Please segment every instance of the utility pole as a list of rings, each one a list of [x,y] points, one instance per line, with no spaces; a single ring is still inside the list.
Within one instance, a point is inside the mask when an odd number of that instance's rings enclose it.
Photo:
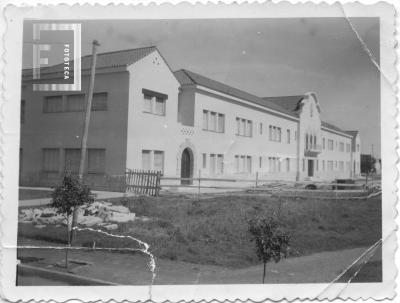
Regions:
[[[88,92],[86,95],[86,102],[85,116],[81,146],[81,150],[79,170],[79,178],[82,183],[83,180],[84,170],[87,151],[87,143],[91,112],[92,103],[94,86],[95,76],[95,72],[97,57],[97,47],[100,45],[97,40],[93,40],[92,47],[92,55],[91,70],[89,87]],[[71,235],[70,244],[75,238],[76,233],[74,229],[77,223],[78,215],[78,207],[74,207],[73,216],[71,228],[72,229],[70,235]]]

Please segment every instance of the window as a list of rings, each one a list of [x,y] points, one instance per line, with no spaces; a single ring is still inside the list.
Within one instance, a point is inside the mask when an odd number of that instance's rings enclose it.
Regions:
[[[323,145],[323,149],[325,149],[325,138],[322,139]]]
[[[251,120],[248,120],[237,117],[236,120],[237,127],[236,134],[236,135],[241,136],[252,137],[252,131],[253,133],[252,127],[253,129],[253,124]]]
[[[270,141],[281,142],[281,135],[282,137],[281,129],[282,128],[270,125],[269,128],[269,139]]]
[[[210,115],[210,122],[209,129],[207,130],[216,131],[216,114],[215,112],[211,112]]]
[[[143,97],[143,112],[148,113],[149,113],[161,116],[165,116],[166,108],[166,100],[168,99],[168,95],[160,93],[146,89],[142,89]],[[101,108],[105,106],[101,104],[105,103],[104,102],[104,96],[99,95],[98,98],[97,104],[97,108]],[[103,109],[95,109],[98,110],[105,110]],[[93,108],[92,106],[92,110],[94,110]]]
[[[350,171],[350,163],[348,160],[346,163],[346,171]]]
[[[217,132],[222,133],[224,132],[225,116],[226,115],[214,112],[212,112],[207,110],[203,110],[203,130]]]
[[[287,138],[286,143],[290,144],[290,137],[291,133],[290,135],[290,131],[291,130],[287,129]]]
[[[277,157],[270,157],[268,158],[269,162],[269,172],[273,173],[280,172],[281,170],[281,162],[279,158]],[[290,170],[290,163],[286,162],[286,168],[287,170],[288,168],[287,164],[288,165]]]
[[[286,171],[289,172],[290,170],[290,159],[288,158],[286,158]]]
[[[339,161],[339,169],[340,171],[344,171],[344,161]]]
[[[308,134],[305,135],[305,140],[306,150],[310,149],[308,147],[309,140],[308,137]]]
[[[333,150],[333,140],[332,139],[328,139],[328,150]]]
[[[262,168],[262,158],[260,155],[259,160],[259,168]]]
[[[225,121],[225,115],[219,113],[218,116],[218,125],[217,132],[222,133],[224,133]]]
[[[154,150],[142,150],[142,169],[147,170],[154,170],[163,172],[164,170],[164,151]]]
[[[90,174],[103,174],[105,171],[105,149],[88,149],[88,151],[87,172]]]
[[[236,172],[243,173],[250,173],[252,170],[252,158],[251,156],[241,155],[235,155],[235,168]]]
[[[305,169],[305,159],[303,159],[302,163],[303,161],[302,165],[303,163],[302,167],[302,170],[304,173]]]
[[[59,96],[46,96],[44,99],[43,108],[43,112],[46,113],[51,113],[62,112],[63,110],[63,99],[61,95],[57,95]]]
[[[259,132],[261,136],[263,133],[263,125],[261,122],[259,125]]]
[[[344,144],[345,143],[341,142],[339,144],[339,150],[340,152],[344,152]]]
[[[346,143],[346,152],[349,153],[351,148],[349,143]]]
[[[65,166],[64,166],[66,171],[69,171],[73,173],[77,173],[79,172],[80,158],[81,154],[81,150],[79,149],[65,149]]]
[[[149,150],[142,150],[142,169],[146,170],[150,170],[151,168],[151,151]]]
[[[325,171],[325,160],[322,160],[322,170]]]
[[[70,112],[80,111],[84,111],[85,109],[85,95],[83,94],[74,94],[72,95],[67,95],[66,98],[66,104],[65,111]]]
[[[246,172],[251,173],[252,169],[252,158],[249,156],[246,157],[247,161]]]
[[[313,104],[310,104],[310,117],[313,117]]]
[[[146,112],[151,113],[152,111],[152,96],[144,94],[143,98],[144,102],[144,110],[143,108],[144,112]]]
[[[222,154],[218,154],[217,157],[217,173],[219,174],[223,174],[224,165],[223,160],[223,156]]]
[[[204,153],[202,155],[202,165],[203,169],[206,169],[207,165],[207,155],[208,154]]]
[[[246,136],[248,137],[252,137],[252,121],[248,120],[247,122],[246,129]]]
[[[25,100],[21,100],[20,116],[20,122],[22,125],[25,121],[25,110],[26,102]]]
[[[214,154],[210,154],[210,174],[215,174],[216,168],[216,155]]]
[[[203,130],[208,130],[208,111],[204,110],[203,111]]]
[[[328,171],[333,171],[333,161],[329,160],[331,161],[328,161]]]
[[[42,151],[43,158],[42,168],[44,172],[59,172],[59,167],[60,153],[58,148],[43,148]],[[22,155],[22,153],[19,154]]]
[[[320,170],[319,169],[319,160],[315,160],[316,166],[316,171]]]
[[[107,109],[107,104],[108,94],[106,93],[94,93],[93,96],[91,108],[91,111],[106,111]]]
[[[154,163],[153,168],[154,170],[163,172],[164,170],[164,152],[162,151],[154,151]]]

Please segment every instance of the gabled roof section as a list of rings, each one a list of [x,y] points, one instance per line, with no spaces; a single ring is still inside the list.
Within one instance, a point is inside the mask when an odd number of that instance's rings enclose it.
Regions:
[[[283,107],[278,105],[273,102],[264,99],[220,82],[203,76],[193,72],[183,69],[174,72],[175,76],[182,86],[189,85],[199,85],[216,91],[222,93],[241,99],[251,102],[256,104],[279,112],[288,115],[295,117],[299,117],[296,113],[288,110]]]
[[[345,132],[353,137],[356,137],[357,136],[359,132],[356,130],[352,130],[348,131],[345,131]]]
[[[151,47],[146,47],[131,49],[115,51],[100,53],[97,56],[96,68],[118,67],[123,66],[127,66],[136,62],[145,57],[158,49],[154,46],[149,46]],[[41,68],[41,73],[48,73],[63,72],[64,64],[63,63],[55,65]],[[81,70],[90,69],[92,57],[92,55],[88,55],[81,58]],[[23,75],[31,74],[33,69],[23,69]],[[73,59],[70,63],[70,70],[73,70]]]
[[[304,95],[296,95],[294,96],[288,96],[268,97],[263,97],[262,99],[266,101],[272,102],[284,108],[289,111],[297,112],[298,111],[300,106],[300,102],[304,99]]]

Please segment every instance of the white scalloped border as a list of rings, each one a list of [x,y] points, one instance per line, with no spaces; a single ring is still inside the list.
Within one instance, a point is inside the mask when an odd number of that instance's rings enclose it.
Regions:
[[[8,106],[7,101],[10,101],[5,91],[6,83],[6,76],[5,72],[7,64],[7,55],[4,44],[8,26],[5,20],[5,16],[4,9],[7,4],[12,4],[16,7],[27,9],[32,6],[33,2],[35,7],[46,6],[54,7],[55,5],[69,5],[88,7],[97,7],[106,5],[111,9],[124,4],[132,6],[136,4],[138,9],[149,8],[163,9],[179,3],[184,3],[181,5],[189,5],[196,4],[197,10],[222,2],[217,0],[207,1],[204,0],[200,1],[186,1],[173,0],[167,1],[116,1],[114,2],[101,0],[77,1],[68,1],[68,4],[64,1],[56,0],[41,0],[43,1],[34,0],[29,4],[23,1],[15,0],[13,1],[9,0],[5,3],[1,3],[2,13],[0,32],[2,36],[2,42],[0,67],[2,82],[1,86],[0,111],[0,203],[0,216],[1,226],[0,235],[3,246],[4,226],[4,219],[3,215],[4,211],[4,199],[7,198],[7,181],[8,172],[4,170],[7,166],[7,144],[8,140],[3,140],[7,134],[4,121],[7,119],[5,112]],[[395,147],[396,152],[395,154],[396,172],[395,183],[391,184],[390,189],[394,191],[398,194],[398,186],[400,183],[398,176],[398,172],[400,168],[400,163],[398,160],[399,147],[397,143],[399,136],[399,129],[397,121],[399,120],[398,109],[399,105],[396,97],[399,93],[398,84],[398,76],[397,69],[398,65],[397,58],[397,53],[394,52],[394,48],[397,46],[395,38],[397,38],[396,25],[397,14],[393,18],[393,32],[392,41],[386,41],[393,47],[393,60],[391,63],[396,75],[391,84],[395,111],[392,116],[395,126],[392,136],[397,142],[388,142],[392,144],[388,147]],[[269,1],[233,1],[227,0],[223,3],[230,4],[230,7],[225,6],[225,8],[236,7],[240,5],[270,5],[272,2],[281,4],[289,2]],[[326,1],[289,1],[298,5],[322,4],[335,4],[334,0]],[[268,300],[268,297],[248,298],[250,297],[237,296],[235,301],[239,301]],[[216,301],[221,302],[223,298],[210,297],[209,300],[197,297],[194,301],[198,302],[203,301]],[[360,5],[364,3],[371,4],[377,3],[377,1],[373,1],[363,0],[352,4],[355,5]],[[396,235],[393,230],[389,233],[396,248]],[[0,281],[3,281],[3,257],[1,260]],[[391,205],[393,216],[397,215],[395,205]],[[351,296],[350,299],[355,300],[359,298],[368,299],[368,297],[357,297]],[[31,298],[29,299],[35,301],[44,300],[39,298]],[[299,297],[293,297],[288,300],[293,301],[299,298]],[[60,303],[59,299],[53,298],[46,301],[54,300]],[[348,5],[351,1],[339,1]],[[104,300],[99,298],[102,303],[110,300],[108,299]],[[3,297],[4,294],[2,286],[0,292]],[[86,302],[84,298],[79,298],[79,301]],[[164,301],[160,297],[156,302]],[[391,257],[394,258],[395,252],[394,250]],[[127,288],[131,289],[138,287],[132,286]],[[180,302],[187,302],[183,300],[175,300]],[[396,222],[399,223],[399,218],[397,217]],[[218,288],[224,287],[219,284]],[[394,275],[398,274],[396,269]],[[195,286],[198,289],[203,287]],[[400,50],[396,47],[396,52]],[[302,302],[305,298],[300,298]],[[395,229],[398,225],[394,224]],[[273,299],[274,303],[278,300]],[[397,256],[400,253],[396,251]],[[119,290],[124,287],[118,287]],[[122,301],[122,297],[118,300]],[[284,300],[282,298],[277,301]],[[312,300],[317,302],[317,299]]]

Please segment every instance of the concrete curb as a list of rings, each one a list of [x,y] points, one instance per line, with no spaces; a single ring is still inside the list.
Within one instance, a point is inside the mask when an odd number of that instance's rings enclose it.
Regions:
[[[24,264],[17,264],[17,275],[24,276],[35,276],[40,277],[46,279],[60,281],[67,283],[70,285],[81,285],[92,286],[97,285],[114,286],[118,284],[98,279],[94,279],[69,273],[60,272],[52,270],[37,267]]]

